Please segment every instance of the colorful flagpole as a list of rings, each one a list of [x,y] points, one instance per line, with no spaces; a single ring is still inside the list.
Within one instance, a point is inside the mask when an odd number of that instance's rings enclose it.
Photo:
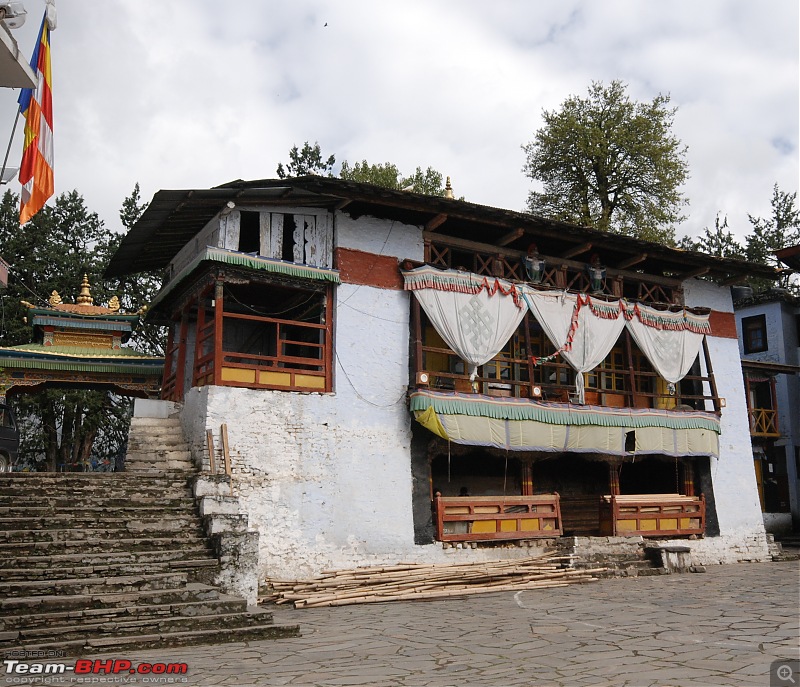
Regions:
[[[36,47],[31,62],[31,67],[37,75],[37,89],[23,89],[19,97],[19,109],[26,120],[22,159],[19,175],[21,185],[20,223],[24,224],[34,216],[54,193],[53,170],[53,130],[50,49],[50,38],[51,22],[48,18],[49,2],[43,18]]]

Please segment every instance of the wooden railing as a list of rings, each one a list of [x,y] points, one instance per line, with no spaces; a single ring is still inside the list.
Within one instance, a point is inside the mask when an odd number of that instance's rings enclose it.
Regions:
[[[606,536],[673,536],[702,535],[705,531],[705,504],[704,497],[683,496],[678,494],[639,494],[637,495],[608,495],[601,497],[600,508],[600,534]]]
[[[434,515],[437,540],[445,542],[507,540],[562,536],[563,531],[561,521],[559,498],[558,494],[548,494],[530,496],[434,497]]]
[[[459,357],[449,348],[420,344],[418,354],[422,362],[416,374],[427,373],[429,387],[438,390],[520,398],[534,398],[539,401],[568,403],[575,400],[574,370],[566,363],[553,361],[534,366],[530,357],[516,357],[500,354],[489,363],[479,367],[475,382],[470,382],[469,375]],[[622,389],[611,389],[593,385],[590,378],[585,385],[585,404],[590,405],[683,410],[694,407],[705,409],[707,400],[714,405],[717,401],[715,394],[694,392],[712,386],[710,375],[687,375],[669,392],[665,386],[663,392],[642,390],[656,388],[660,376],[655,372],[613,368],[600,365],[592,370],[591,376],[598,380],[613,377],[622,380]],[[491,372],[499,368],[507,373],[501,377],[486,375],[487,370]],[[536,386],[541,394],[535,397],[532,391]]]
[[[780,436],[778,425],[778,418],[776,410],[768,409],[749,409],[750,433],[752,436],[775,437]]]
[[[263,328],[259,332],[275,353],[268,355],[227,350],[222,350],[221,371],[221,382],[226,385],[253,388],[288,389],[319,391],[329,390],[328,378],[329,358],[328,327],[323,324],[225,312],[223,316],[224,327],[235,321],[254,322]]]

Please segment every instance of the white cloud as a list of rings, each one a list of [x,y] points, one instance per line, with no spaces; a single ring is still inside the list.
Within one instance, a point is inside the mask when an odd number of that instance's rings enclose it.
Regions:
[[[380,3],[367,0],[313,1],[106,0],[90,3],[59,3],[59,27],[53,35],[53,61],[57,192],[78,189],[109,226],[118,227],[118,206],[138,180],[147,199],[160,188],[206,187],[237,178],[272,178],[291,145],[318,140],[324,152],[342,159],[395,163],[405,172],[429,165],[452,177],[456,193],[475,202],[522,210],[531,182],[520,172],[525,158],[520,148],[541,124],[541,110],[557,108],[569,94],[584,94],[591,80],[628,82],[632,97],[650,101],[658,92],[670,93],[676,107],[675,132],[690,150],[689,218],[677,233],[695,234],[712,223],[717,210],[728,215],[732,230],[742,235],[748,230],[747,214],[767,216],[774,182],[789,192],[798,190],[798,6],[796,0],[677,0],[666,4],[628,0],[526,0]],[[33,47],[43,2],[28,0],[29,20],[16,34],[25,53]],[[8,124],[13,121],[16,93],[0,93]],[[21,127],[11,157],[16,160],[21,142]]]

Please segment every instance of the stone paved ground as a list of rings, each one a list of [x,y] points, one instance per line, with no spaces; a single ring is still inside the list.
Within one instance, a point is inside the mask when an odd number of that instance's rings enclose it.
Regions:
[[[769,665],[775,658],[800,659],[800,562],[711,566],[707,573],[603,580],[590,584],[556,589],[501,593],[427,602],[402,602],[307,610],[276,608],[276,622],[299,623],[304,636],[298,639],[141,652],[125,657],[137,661],[187,662],[190,668],[186,684],[194,686],[260,685],[405,687],[608,686],[621,687],[742,685],[770,686]]]

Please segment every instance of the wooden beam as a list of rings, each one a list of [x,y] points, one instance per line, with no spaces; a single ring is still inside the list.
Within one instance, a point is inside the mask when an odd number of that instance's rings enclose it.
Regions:
[[[647,259],[648,255],[647,253],[642,253],[631,257],[617,264],[616,267],[618,269],[626,269],[638,264],[642,262]]]
[[[221,426],[221,434],[223,458],[224,464],[225,474],[230,477],[231,475],[231,468],[227,424],[223,423]]]
[[[216,474],[216,470],[214,448],[214,443],[213,434],[211,430],[207,430],[207,447],[209,463],[209,470],[211,474]]]
[[[445,222],[448,218],[447,214],[442,213],[437,215],[427,222],[425,226],[425,231],[434,231]]]
[[[342,210],[351,204],[352,200],[350,199],[345,199],[340,202],[334,206],[334,211],[338,211]]]
[[[576,256],[587,252],[592,249],[594,243],[584,243],[569,249],[563,252],[560,257],[565,258],[572,258]]]
[[[438,245],[502,256],[519,260],[526,256],[527,252],[498,246],[425,231],[422,239],[434,242]],[[682,278],[631,272],[607,267],[607,278],[619,276],[639,282],[644,282],[677,289],[681,284]],[[585,263],[554,256],[550,256],[540,254],[539,258],[545,260],[550,267],[569,267],[580,270],[585,269]]]
[[[496,244],[499,246],[505,246],[511,243],[525,234],[524,229],[518,228],[508,233],[497,240]]]
[[[710,271],[710,267],[701,267],[682,274],[678,277],[682,281],[692,278],[707,275]]]

